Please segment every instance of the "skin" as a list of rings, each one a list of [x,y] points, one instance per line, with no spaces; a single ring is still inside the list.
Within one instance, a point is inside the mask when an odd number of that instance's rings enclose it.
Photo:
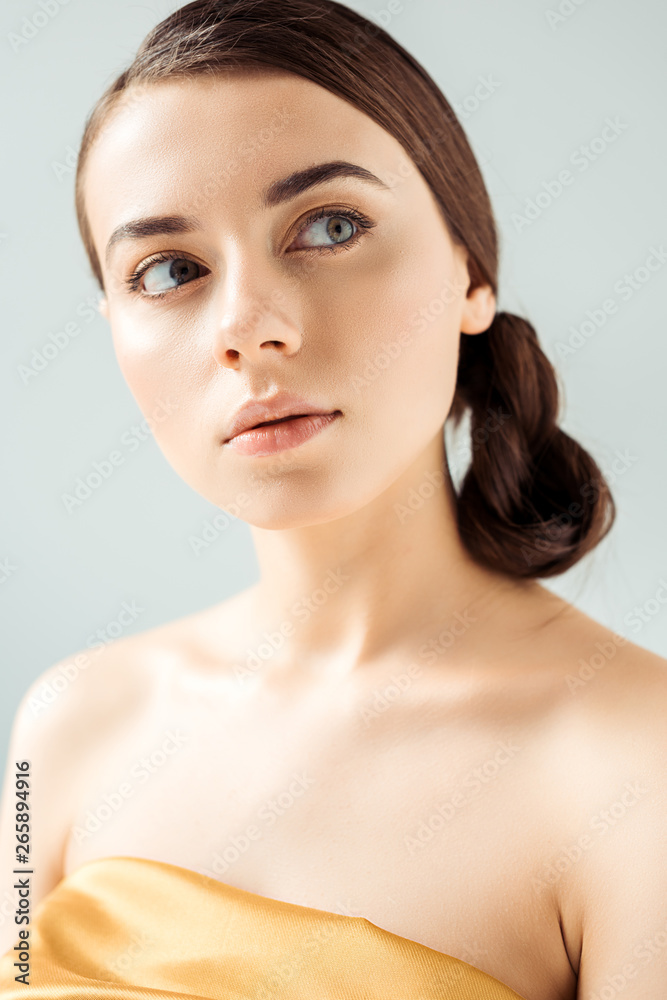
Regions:
[[[325,90],[287,73],[240,73],[223,79],[154,85],[117,112],[92,150],[86,178],[86,203],[99,259],[115,226],[137,216],[174,214],[196,205],[205,225],[202,231],[119,243],[106,270],[103,302],[122,373],[146,417],[170,399],[173,412],[155,424],[155,439],[178,475],[215,505],[228,509],[248,497],[240,515],[250,526],[260,569],[259,583],[195,615],[109,645],[46,712],[31,715],[27,702],[59,664],[32,686],[16,719],[10,755],[33,760],[37,900],[87,859],[117,855],[145,856],[213,874],[226,883],[299,905],[356,913],[388,930],[474,964],[530,1000],[572,1000],[600,988],[630,957],[640,972],[622,990],[625,1000],[657,998],[666,973],[664,951],[644,964],[630,953],[638,940],[662,929],[666,853],[657,836],[667,817],[663,788],[667,662],[612,633],[534,581],[517,581],[474,565],[457,536],[453,487],[445,474],[415,511],[396,513],[446,462],[442,429],[454,394],[459,335],[487,330],[496,306],[490,287],[470,289],[465,250],[453,243],[429,188],[399,144],[368,117]],[[342,412],[342,418],[303,446],[269,457],[244,457],[220,446],[231,416],[247,395],[264,395],[283,388]],[[130,294],[122,284],[141,260],[170,249],[203,265],[202,276],[159,301]],[[334,159],[362,165],[388,183],[388,191],[351,178],[331,180],[268,210],[259,204],[262,189],[296,170]],[[348,250],[293,252],[309,212],[357,208],[376,224]],[[182,732],[185,744],[97,832],[80,836],[86,817],[172,730]],[[551,883],[548,877],[563,845],[573,845],[599,813],[620,799],[626,781],[644,782],[648,792]],[[448,300],[377,377],[355,389],[354,377],[406,328],[417,311],[443,295]],[[573,690],[567,681],[599,647],[610,642],[615,650],[593,680]],[[226,869],[216,858],[253,823],[262,834]],[[257,669],[239,670],[268,635],[283,637]],[[299,773],[311,783],[286,808],[278,800]],[[0,853],[10,858],[9,799],[5,796]],[[442,802],[451,804],[446,823],[428,827]],[[257,147],[235,171],[242,141]],[[210,178],[228,178],[202,200]],[[307,231],[326,243],[320,223]],[[165,265],[154,275],[170,288]],[[339,583],[322,589],[331,572]]]

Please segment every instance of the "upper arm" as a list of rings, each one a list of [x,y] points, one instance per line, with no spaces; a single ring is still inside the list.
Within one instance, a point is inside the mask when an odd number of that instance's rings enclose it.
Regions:
[[[591,885],[585,918],[578,986],[578,997],[605,996],[612,989],[626,1000],[664,1000],[667,980],[667,805],[664,792],[658,791],[656,784],[638,779],[635,790],[629,787],[610,816],[619,815],[618,823],[625,826],[599,855],[595,883]],[[621,815],[625,806],[628,815]]]
[[[15,714],[10,736],[0,807],[0,909],[0,953],[4,953],[18,937],[19,928],[14,919],[18,896],[14,883],[17,877],[12,869],[26,867],[32,870],[30,877],[30,898],[31,908],[56,884],[60,876],[59,866],[66,807],[66,797],[58,771],[60,732],[67,706],[52,704],[53,710],[41,717],[36,708],[41,687],[57,668],[57,664],[33,683],[23,697]],[[22,800],[17,799],[16,764],[20,761],[29,761],[28,788],[24,811],[29,815],[28,865],[24,866],[16,861],[17,835],[17,803]],[[20,821],[21,833],[25,832]]]
[[[577,997],[582,998],[622,996],[624,1000],[664,1000],[667,970],[667,661],[652,656],[635,670],[628,664],[623,703],[598,705],[606,714],[607,735],[600,761],[585,759],[581,762],[590,768],[588,807],[582,814],[587,835],[571,875],[581,915],[582,938]],[[592,731],[606,722],[596,711],[590,717]]]
[[[19,936],[14,914],[18,900],[13,869],[24,867],[16,862],[16,761],[30,761],[28,808],[30,827],[30,902],[32,914],[40,900],[62,879],[65,844],[77,802],[78,780],[86,760],[112,724],[120,702],[128,703],[119,682],[118,658],[112,644],[98,653],[79,653],[59,662],[44,672],[32,683],[20,702],[12,725],[0,807],[0,954],[6,952]]]

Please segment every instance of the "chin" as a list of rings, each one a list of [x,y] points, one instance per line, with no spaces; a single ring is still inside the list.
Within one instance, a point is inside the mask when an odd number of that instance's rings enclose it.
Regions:
[[[326,490],[315,491],[311,497],[298,484],[288,488],[284,483],[274,483],[263,486],[260,493],[246,491],[251,500],[238,516],[250,525],[269,530],[280,530],[305,527],[336,520],[354,512],[361,504],[347,503],[328,494]]]
[[[224,481],[224,496],[220,489],[201,492],[208,500],[252,526],[269,530],[281,530],[325,523],[351,515],[364,506],[383,489],[382,484],[355,482],[349,470],[341,469],[337,462],[334,468],[287,469],[284,465],[281,471],[268,475],[257,469],[253,475],[240,476],[232,482],[226,477]]]
[[[336,520],[345,515],[341,513],[324,512],[319,510],[296,512],[292,510],[274,511],[267,511],[259,516],[247,517],[242,518],[251,526],[268,530],[283,530],[303,528]]]

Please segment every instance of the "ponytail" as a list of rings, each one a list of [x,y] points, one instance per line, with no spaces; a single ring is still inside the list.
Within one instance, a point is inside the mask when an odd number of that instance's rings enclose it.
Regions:
[[[549,577],[566,571],[602,540],[612,527],[616,511],[610,489],[593,457],[577,442],[557,426],[559,394],[555,371],[539,344],[535,330],[528,321],[506,312],[497,312],[488,331],[473,335],[461,334],[456,391],[449,416],[457,428],[467,408],[471,415],[472,461],[458,490],[457,517],[461,538],[473,558],[482,565],[518,577]]]

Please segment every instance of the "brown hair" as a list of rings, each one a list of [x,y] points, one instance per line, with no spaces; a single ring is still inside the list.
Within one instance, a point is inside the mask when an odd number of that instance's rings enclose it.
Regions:
[[[382,28],[334,0],[194,0],[165,18],[146,36],[130,66],[106,89],[86,121],[77,165],[76,208],[80,231],[95,278],[105,289],[84,206],[83,180],[87,154],[114,109],[153,82],[167,78],[191,78],[237,68],[272,67],[304,77],[349,102],[379,124],[402,145],[431,188],[453,241],[467,249],[471,289],[487,283],[497,293],[498,243],[494,217],[481,172],[461,126],[446,98],[422,66]],[[461,336],[456,388],[449,417],[456,428],[466,412],[471,416],[472,460],[456,495],[459,533],[470,555],[481,565],[517,577],[549,577],[565,571],[599,543],[615,521],[615,505],[606,481],[590,453],[557,426],[559,393],[554,369],[539,345],[535,330],[527,320],[501,310],[485,333]]]

